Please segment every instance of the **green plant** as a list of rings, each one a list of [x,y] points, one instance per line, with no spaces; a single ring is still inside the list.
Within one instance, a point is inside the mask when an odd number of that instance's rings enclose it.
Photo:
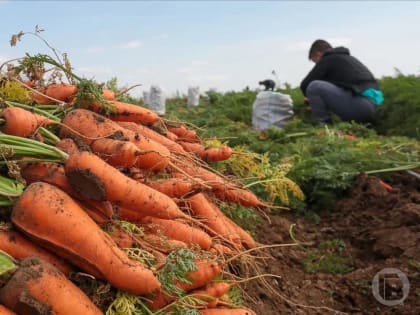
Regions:
[[[309,250],[306,256],[303,261],[303,268],[305,272],[310,273],[326,272],[334,275],[337,274],[348,273],[353,269],[352,265],[352,261],[351,257],[346,254],[345,249],[345,244],[343,240],[338,239],[334,239],[321,242],[318,248]]]

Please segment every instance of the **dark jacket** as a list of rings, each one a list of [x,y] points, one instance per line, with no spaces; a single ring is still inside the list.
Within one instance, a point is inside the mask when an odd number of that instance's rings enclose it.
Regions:
[[[305,96],[308,84],[315,80],[322,80],[350,90],[357,94],[368,88],[374,88],[379,90],[379,86],[377,81],[367,67],[354,57],[350,55],[350,51],[344,47],[337,47],[325,52],[321,59],[313,68],[303,80],[300,87]]]

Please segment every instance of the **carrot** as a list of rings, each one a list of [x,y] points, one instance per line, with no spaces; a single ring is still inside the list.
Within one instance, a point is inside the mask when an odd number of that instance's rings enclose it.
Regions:
[[[208,234],[201,230],[190,226],[186,224],[173,220],[167,220],[151,217],[146,217],[140,220],[141,223],[145,224],[149,231],[155,234],[161,234],[173,239],[181,241],[187,244],[195,245],[199,245],[201,248],[206,250],[210,248],[212,241]]]
[[[189,193],[198,188],[198,184],[192,183],[189,181],[176,178],[171,178],[157,181],[153,181],[145,182],[148,186],[172,198],[181,198],[185,196]]]
[[[381,180],[378,181],[380,182],[378,182],[380,186],[384,188],[384,189],[388,191],[392,191],[393,189],[393,187],[387,183]]]
[[[108,223],[110,218],[105,216],[102,212],[94,208],[87,207],[84,205],[80,203],[79,202],[79,206],[88,214],[91,219],[99,225],[103,225],[107,223],[107,221]]]
[[[182,141],[193,142],[201,142],[201,141],[197,134],[194,130],[188,128],[183,125],[178,125],[180,126],[172,126],[168,127],[168,131],[169,131],[175,134],[178,138],[178,140]]]
[[[38,104],[46,104],[44,105],[54,104],[55,102],[46,96],[45,95],[46,91],[46,87],[42,87],[36,90],[43,94],[40,94],[30,90],[29,95],[29,97]]]
[[[175,166],[180,169],[187,174],[193,177],[197,177],[203,181],[203,183],[209,186],[213,189],[219,189],[223,190],[227,185],[228,187],[228,182],[218,175],[200,166],[192,164],[190,161],[184,159],[183,161],[174,161]],[[174,174],[179,174],[178,169],[170,167],[171,173]]]
[[[159,120],[159,116],[154,112],[141,106],[112,100],[108,102],[114,107],[114,111],[106,115],[111,119],[115,121],[123,121],[140,123],[146,125],[151,125]],[[92,102],[92,110],[100,114],[104,114],[98,102]]]
[[[211,308],[213,309],[208,308],[210,309],[205,309],[199,310],[200,314],[203,315],[257,315],[252,310],[240,308],[241,309],[237,309],[217,308]]]
[[[110,236],[114,241],[120,248],[129,248],[133,247],[134,243],[134,241],[130,234],[120,228],[114,228],[109,234]]]
[[[54,186],[39,182],[28,186],[14,205],[11,219],[14,224],[32,238],[40,242],[43,246],[52,250],[87,272],[98,278],[105,279],[116,288],[138,295],[149,293],[159,289],[160,284],[151,271],[139,262],[130,259],[115,243],[69,196]]]
[[[63,138],[65,139],[61,139],[55,146],[68,154],[73,154],[73,153],[81,151],[76,144],[73,139],[69,138]]]
[[[121,140],[128,140],[134,143],[140,149],[141,153],[138,157],[136,165],[141,168],[157,171],[164,169],[168,165],[169,161],[170,153],[168,149],[162,145],[158,143],[129,130],[123,128],[113,121],[87,110],[81,109],[70,111],[63,120],[64,125],[61,129],[60,133],[60,137],[70,137],[89,145],[96,139],[105,138],[111,138]]]
[[[55,255],[44,249],[38,246],[33,242],[28,239],[17,231],[11,230],[0,230],[0,249],[7,253],[14,258],[18,260],[22,260],[29,257],[33,256],[37,256],[46,261],[52,264],[62,272],[67,275],[68,275],[71,270],[71,266]]]
[[[21,315],[44,314],[55,314],[59,315],[72,314],[97,315],[103,314],[87,296],[62,273],[52,265],[35,257],[31,257],[22,261],[20,266],[2,289],[0,289],[0,302],[12,310]]]
[[[106,100],[110,101],[115,100],[115,92],[111,90],[107,89],[102,89],[102,97]]]
[[[146,233],[143,237],[144,240],[148,243],[154,247],[158,248],[160,252],[161,251],[165,253],[168,253],[174,250],[181,248],[186,248],[187,244],[184,242],[177,240],[152,234],[150,234]]]
[[[216,276],[220,274],[221,268],[219,264],[215,262],[207,261],[197,261],[196,264],[197,269],[189,272],[187,278],[191,279],[191,283],[186,283],[175,281],[175,284],[181,289],[187,292],[196,289],[205,285],[209,282],[213,280]],[[164,291],[160,290],[147,302],[149,308],[154,311],[159,309],[168,304],[176,299],[176,298],[165,293]]]
[[[203,155],[204,157],[205,150],[206,150],[204,146],[199,143],[182,141],[178,141],[178,142],[182,147],[185,151],[192,153],[196,155],[201,158]]]
[[[166,131],[165,134],[166,137],[171,140],[175,142],[178,140],[178,136],[175,134],[169,131]]]
[[[124,220],[132,222],[136,222],[147,216],[148,215],[141,212],[116,205],[115,206],[115,212],[117,217]]]
[[[221,146],[223,147],[215,148],[207,148],[202,155],[200,155],[203,160],[209,162],[214,162],[221,161],[229,159],[233,152],[232,148],[231,148],[227,146]]]
[[[216,197],[223,200],[231,202],[250,207],[267,206],[264,202],[260,201],[256,195],[250,191],[233,185],[222,177],[200,166],[194,165],[189,160],[184,160],[181,162],[175,160],[173,164],[182,169],[186,173],[191,176],[197,177],[201,179],[203,183],[210,186],[215,194]],[[171,167],[171,171],[175,174],[179,171]]]
[[[81,195],[73,189],[65,173],[64,166],[51,162],[41,162],[37,163],[29,164],[21,168],[21,174],[25,181],[29,184],[40,181],[54,185],[73,197],[79,199],[84,199]],[[84,200],[84,204],[89,208],[88,213],[93,215],[98,220],[102,221],[99,217],[95,216],[94,212],[105,220],[110,219],[113,215],[113,211],[112,207],[108,201],[99,202],[94,200]]]
[[[200,220],[204,221],[207,226],[220,235],[234,242],[239,238],[235,231],[229,228],[224,219],[225,215],[217,207],[217,206],[210,202],[203,193],[198,193],[186,199],[188,204],[189,204],[191,211],[194,216]]]
[[[236,203],[242,205],[246,207],[256,207],[261,206],[263,207],[267,205],[258,199],[258,198],[255,194],[248,190],[244,189],[231,185],[229,185],[223,189],[217,188],[219,189],[214,190],[215,196],[223,200],[230,202]]]
[[[223,282],[217,282],[213,283],[207,284],[205,288],[196,290],[192,292],[191,291],[191,296],[195,297],[209,304],[219,298],[226,294],[228,292],[232,285],[231,283]]]
[[[8,309],[4,306],[0,304],[0,315],[16,315],[15,313]]]
[[[184,154],[185,152],[181,145],[172,140],[145,126],[131,122],[118,122],[119,125],[124,128],[130,130],[146,137],[161,144],[167,148],[173,153]]]
[[[186,216],[178,207],[172,199],[165,195],[124,175],[116,169],[105,162],[95,155],[89,152],[82,152],[71,155],[65,165],[66,173],[74,189],[87,199],[102,200],[107,200],[113,202],[117,205],[152,216],[169,219],[176,218],[185,218]]]
[[[8,107],[3,109],[0,116],[4,121],[0,128],[1,132],[12,135],[16,136],[27,137],[32,135],[36,132],[39,127],[47,126],[56,123],[43,116],[39,115],[18,107]]]
[[[69,103],[74,99],[74,97],[78,91],[78,88],[74,85],[60,83],[62,84],[52,84],[47,86],[46,89],[45,94],[50,97],[64,102]]]
[[[249,249],[257,247],[257,243],[250,234],[237,224],[229,218],[225,216],[225,221],[229,227],[231,227],[236,233],[239,237],[242,244],[246,249]]]
[[[231,249],[228,247],[221,244],[215,243],[214,243],[210,249],[210,253],[211,252],[215,254],[225,256],[223,255],[228,254],[232,253],[232,249]]]
[[[111,165],[117,167],[130,167],[134,165],[137,161],[138,157],[141,153],[141,152],[136,145],[130,142],[104,138],[93,141],[90,146],[93,152],[103,159],[105,161]]]
[[[42,181],[54,185],[58,187],[69,194],[73,194],[74,191],[69,182],[65,174],[65,171],[63,166],[57,163],[49,162],[39,162],[25,165],[26,166],[21,167],[21,175],[25,180],[29,184],[35,182]]]

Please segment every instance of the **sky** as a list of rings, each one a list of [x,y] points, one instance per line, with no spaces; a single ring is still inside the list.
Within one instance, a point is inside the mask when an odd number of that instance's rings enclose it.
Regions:
[[[44,53],[52,55],[51,50],[38,38],[27,34],[14,48],[9,43],[11,35],[20,32],[34,32],[36,24],[45,31],[40,34],[53,47],[62,53],[67,53],[77,75],[103,82],[117,76],[119,87],[143,84],[131,91],[134,96],[141,95],[153,85],[159,85],[168,96],[178,92],[185,95],[189,86],[199,86],[202,92],[212,88],[220,91],[241,90],[248,86],[252,89],[258,88],[258,82],[265,79],[274,79],[280,86],[287,82],[296,87],[313,66],[307,57],[309,47],[315,39],[323,38],[335,46],[347,46],[353,55],[365,63],[377,78],[395,74],[395,68],[405,74],[420,74],[420,1],[170,1],[22,1],[0,0],[0,62],[28,54]]]

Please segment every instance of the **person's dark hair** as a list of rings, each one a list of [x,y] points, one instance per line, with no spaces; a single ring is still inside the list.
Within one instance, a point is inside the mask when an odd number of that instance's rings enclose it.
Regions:
[[[327,41],[320,39],[316,39],[312,44],[310,48],[308,58],[310,59],[314,52],[319,52],[323,53],[328,50],[332,48],[332,47]]]

